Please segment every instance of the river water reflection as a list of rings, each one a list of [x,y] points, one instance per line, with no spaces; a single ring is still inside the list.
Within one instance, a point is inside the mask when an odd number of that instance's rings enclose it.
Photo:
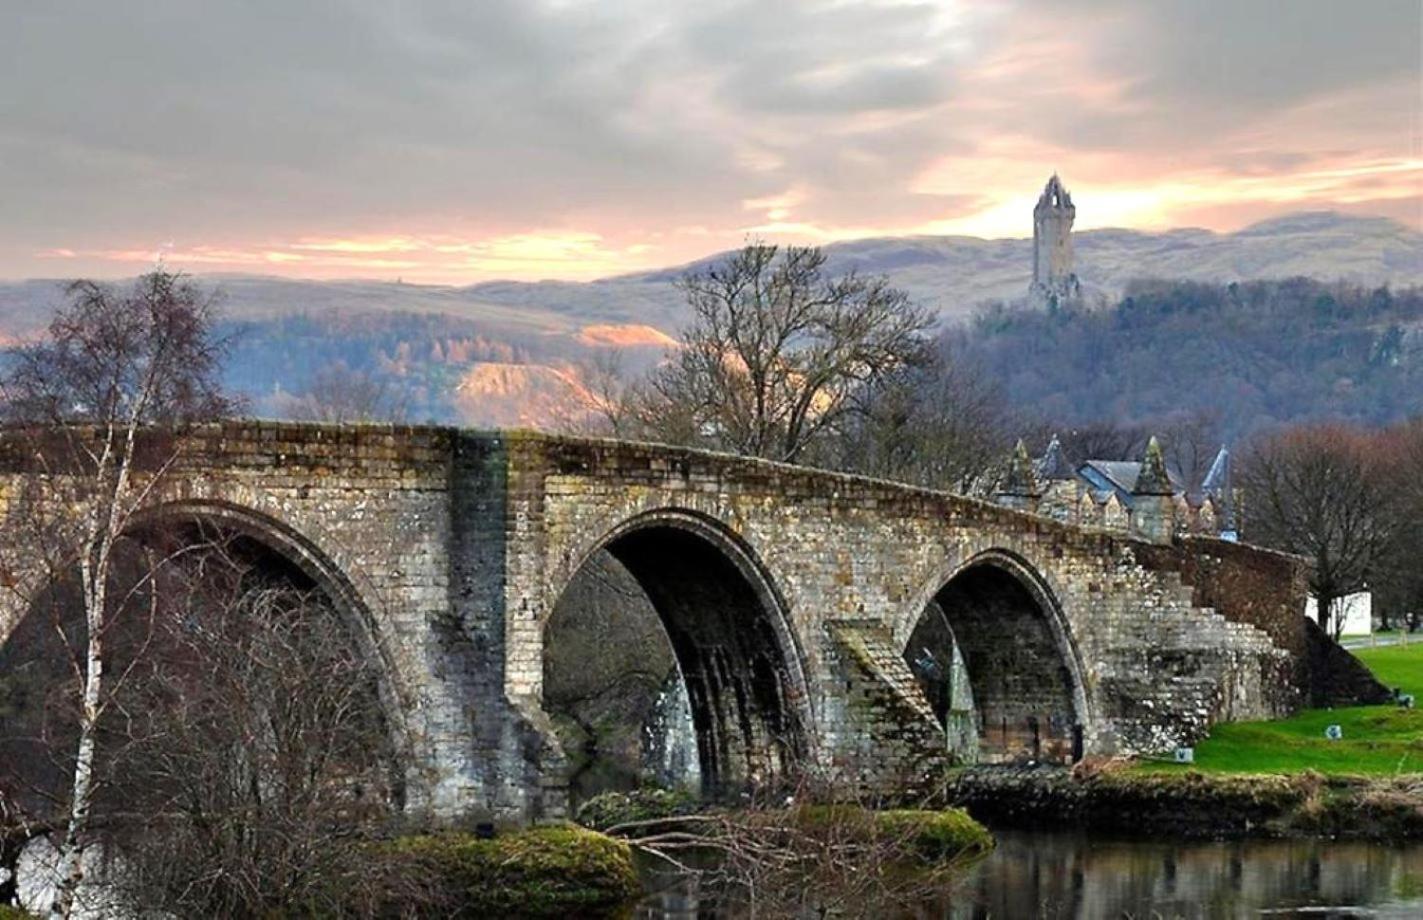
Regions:
[[[1400,847],[1360,842],[1308,841],[1167,842],[1114,840],[1063,833],[1000,831],[996,852],[965,873],[955,886],[903,916],[998,920],[1002,918],[1253,918],[1334,917],[1423,918],[1423,843]],[[715,909],[687,880],[662,879],[662,891],[647,897],[636,915],[651,920],[734,917],[740,912]]]

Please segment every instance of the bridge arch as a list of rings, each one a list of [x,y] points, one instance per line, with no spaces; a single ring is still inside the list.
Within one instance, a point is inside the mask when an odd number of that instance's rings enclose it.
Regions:
[[[369,666],[328,671],[288,672],[308,682],[338,674],[351,679],[339,687],[352,693],[343,699],[367,706],[336,730],[345,741],[353,730],[367,747],[335,767],[369,770],[341,794],[354,790],[361,806],[401,810],[409,804],[409,769],[412,764],[411,738],[395,672],[381,637],[381,622],[374,596],[306,535],[266,514],[223,500],[190,499],[156,504],[135,514],[123,531],[127,546],[117,553],[116,576],[131,599],[157,582],[140,546],[158,550],[158,558],[177,559],[189,546],[200,551],[187,557],[194,565],[186,572],[223,591],[246,591],[248,587],[294,589],[323,599],[315,611],[279,596],[259,614],[281,618],[289,612],[320,617],[321,622],[286,618],[278,628],[278,646],[266,647],[258,657],[267,663],[298,660],[300,643],[287,644],[279,631],[286,627],[311,648],[334,649],[333,642],[342,642],[340,656],[357,655]],[[63,640],[48,637],[55,632],[46,613],[84,620],[74,605],[70,577],[44,578],[34,575],[22,597],[24,605],[8,633],[0,636],[0,671],[13,664],[23,676],[16,726],[26,728],[38,702],[60,688],[54,679],[66,669]],[[164,620],[165,626],[146,635],[118,629],[107,638],[107,667],[116,674],[140,660],[129,656],[157,647],[160,661],[173,668],[135,699],[151,702],[186,679],[206,686],[214,675],[205,668],[223,657],[203,658],[206,638],[189,647],[180,636],[189,634],[189,616],[199,621],[216,595],[203,594],[195,602],[177,593],[171,596],[182,616]],[[15,775],[37,794],[63,777],[37,734],[17,731],[5,740],[16,742],[0,756],[46,754],[29,759],[46,762]],[[254,623],[237,613],[207,636],[219,644],[242,634],[223,631]],[[63,705],[53,712],[55,737],[65,744],[66,733],[77,730]],[[244,680],[247,669],[230,661],[223,682]],[[135,621],[134,616],[115,621],[117,626]],[[228,715],[240,720],[244,715],[235,710]],[[220,733],[242,723],[225,724]],[[342,774],[343,782],[358,774]],[[329,752],[334,760],[346,755]]]
[[[972,726],[978,757],[987,760],[1031,759],[1064,761],[1079,755],[1094,723],[1083,664],[1069,622],[1051,586],[1038,568],[1017,552],[995,546],[945,566],[918,601],[918,614],[902,629],[905,657],[946,728]],[[968,688],[952,686],[955,676],[967,676]],[[954,711],[956,706],[971,705],[971,711]]]
[[[628,572],[649,601],[669,643],[687,695],[695,736],[701,788],[704,795],[714,796],[772,786],[789,777],[808,754],[813,729],[803,654],[784,599],[763,563],[745,540],[714,517],[681,508],[657,508],[627,517],[590,542],[553,597],[561,600],[598,556],[605,552]],[[545,644],[561,605],[555,603],[542,625]]]

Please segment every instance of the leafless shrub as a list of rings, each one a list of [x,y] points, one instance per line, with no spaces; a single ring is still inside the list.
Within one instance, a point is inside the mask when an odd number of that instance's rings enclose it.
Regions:
[[[930,487],[972,493],[1009,451],[1019,423],[1000,392],[984,376],[943,349],[921,365],[902,367],[856,395],[856,409],[828,450],[825,458],[829,465],[869,475]]]
[[[1308,557],[1313,562],[1310,590],[1318,600],[1320,626],[1337,638],[1344,624],[1335,609],[1339,599],[1363,589],[1384,570],[1384,563],[1402,528],[1402,508],[1395,493],[1396,473],[1378,435],[1338,424],[1293,429],[1257,440],[1247,456],[1241,479],[1245,492],[1246,535],[1249,539]]]
[[[372,422],[403,423],[409,414],[408,397],[393,386],[391,381],[350,367],[342,361],[336,361],[319,368],[302,391],[296,394],[285,394],[276,401],[276,411],[293,420],[341,424]]]
[[[989,836],[961,813],[926,810],[877,811],[857,801],[829,801],[815,782],[807,779],[791,795],[750,803],[732,810],[717,809],[698,814],[631,821],[606,829],[695,883],[698,890],[740,915],[755,917],[877,917],[898,914],[940,900],[967,866],[993,846]]]
[[[172,532],[145,532],[142,554],[127,550],[114,584],[149,611],[110,631],[109,663],[116,670],[96,732],[94,801],[85,843],[101,847],[112,867],[101,882],[130,903],[183,916],[255,916],[277,910],[336,912],[366,879],[366,843],[388,829],[400,805],[399,769],[380,705],[377,673],[328,601],[239,539],[198,527]],[[11,771],[5,782],[28,793],[31,813],[42,812],[45,801],[61,802],[79,716],[69,700],[76,676],[31,666],[32,692],[55,702],[6,727],[22,727],[29,768]],[[46,663],[45,648],[30,644],[29,665]],[[70,612],[66,628],[83,633],[73,605],[57,604]],[[147,568],[152,559],[164,560],[159,570]]]

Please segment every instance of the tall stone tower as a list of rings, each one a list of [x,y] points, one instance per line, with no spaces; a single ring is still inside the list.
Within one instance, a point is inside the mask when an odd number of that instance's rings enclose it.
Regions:
[[[1075,208],[1070,195],[1054,173],[1047,183],[1034,209],[1034,261],[1033,280],[1030,290],[1031,296],[1054,307],[1063,300],[1081,295],[1080,284],[1075,273],[1071,230],[1075,217]]]

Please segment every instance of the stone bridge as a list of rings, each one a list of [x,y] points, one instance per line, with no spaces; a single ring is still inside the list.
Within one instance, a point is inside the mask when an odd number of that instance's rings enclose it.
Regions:
[[[322,588],[382,667],[388,722],[403,757],[408,810],[431,821],[528,820],[559,815],[567,808],[566,765],[541,702],[546,624],[558,600],[586,560],[605,549],[632,572],[662,619],[688,688],[704,785],[711,791],[733,791],[811,775],[874,794],[901,795],[923,788],[946,759],[952,702],[911,665],[930,647],[947,661],[941,636],[952,635],[972,692],[967,746],[985,759],[1158,751],[1197,737],[1214,721],[1280,716],[1300,707],[1324,680],[1302,616],[1306,573],[1297,559],[1238,544],[1191,537],[1155,543],[1079,527],[961,496],[775,463],[647,444],[429,427],[326,426],[234,421],[189,435],[179,469],[155,503],[155,513],[216,523],[249,537]],[[24,444],[0,444],[0,514],[23,513],[12,500]],[[0,609],[0,642],[24,611]]]

